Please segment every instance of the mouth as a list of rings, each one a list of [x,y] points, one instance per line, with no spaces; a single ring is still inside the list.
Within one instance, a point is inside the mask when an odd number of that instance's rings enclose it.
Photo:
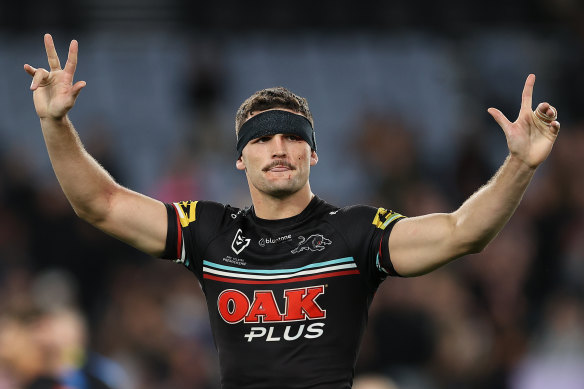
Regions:
[[[276,172],[282,172],[292,170],[285,166],[276,166],[272,168],[267,171]]]
[[[288,162],[284,161],[274,161],[267,166],[262,169],[265,172],[283,172],[292,170],[296,170],[296,169],[293,165]]]

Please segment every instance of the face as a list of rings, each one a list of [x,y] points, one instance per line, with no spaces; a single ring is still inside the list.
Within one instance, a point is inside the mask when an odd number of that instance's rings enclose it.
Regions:
[[[316,152],[312,151],[308,143],[298,136],[286,134],[275,134],[251,140],[243,149],[241,157],[236,161],[236,167],[240,170],[245,170],[251,190],[260,192],[267,195],[280,198],[290,196],[308,185],[310,167],[315,165],[318,160]],[[250,114],[247,119],[262,112],[258,111]],[[286,110],[293,113],[294,111]]]

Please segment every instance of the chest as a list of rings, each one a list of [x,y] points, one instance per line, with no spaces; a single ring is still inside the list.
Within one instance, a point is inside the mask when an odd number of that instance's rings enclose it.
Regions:
[[[260,227],[245,220],[225,229],[210,241],[203,253],[203,273],[226,275],[221,273],[210,271],[214,269],[236,272],[240,278],[263,280],[272,279],[282,279],[313,274],[313,269],[327,265],[337,265],[347,262],[341,259],[351,256],[340,233],[329,224],[316,222],[306,223],[301,226],[286,228],[278,228]],[[253,273],[260,277],[251,276]]]
[[[267,228],[252,228],[243,222],[230,229],[226,230],[209,244],[202,261],[202,282],[211,316],[222,325],[242,324],[247,325],[267,324],[282,325],[284,332],[286,323],[309,323],[325,320],[332,315],[345,315],[356,304],[361,306],[364,300],[361,292],[354,292],[362,289],[360,272],[354,258],[345,244],[342,235],[327,223],[312,223],[298,228],[271,230]]]

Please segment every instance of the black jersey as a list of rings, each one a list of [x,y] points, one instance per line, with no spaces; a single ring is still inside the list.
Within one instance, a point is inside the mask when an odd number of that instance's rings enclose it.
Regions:
[[[215,343],[219,355],[222,389],[264,388],[268,389],[305,388],[333,389],[350,388],[360,342],[366,325],[369,305],[380,282],[389,274],[396,275],[389,258],[388,243],[389,234],[395,222],[404,216],[384,209],[365,206],[335,207],[315,197],[303,212],[293,217],[279,220],[266,220],[256,217],[253,208],[241,209],[205,201],[194,201],[166,204],[169,224],[165,258],[179,260],[196,275],[205,294]]]

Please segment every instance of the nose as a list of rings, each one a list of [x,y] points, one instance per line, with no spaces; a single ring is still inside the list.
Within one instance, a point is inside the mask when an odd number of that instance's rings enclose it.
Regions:
[[[276,158],[279,157],[283,157],[287,155],[286,143],[285,143],[283,135],[279,134],[278,134],[272,138],[273,142],[272,143],[272,156]]]

